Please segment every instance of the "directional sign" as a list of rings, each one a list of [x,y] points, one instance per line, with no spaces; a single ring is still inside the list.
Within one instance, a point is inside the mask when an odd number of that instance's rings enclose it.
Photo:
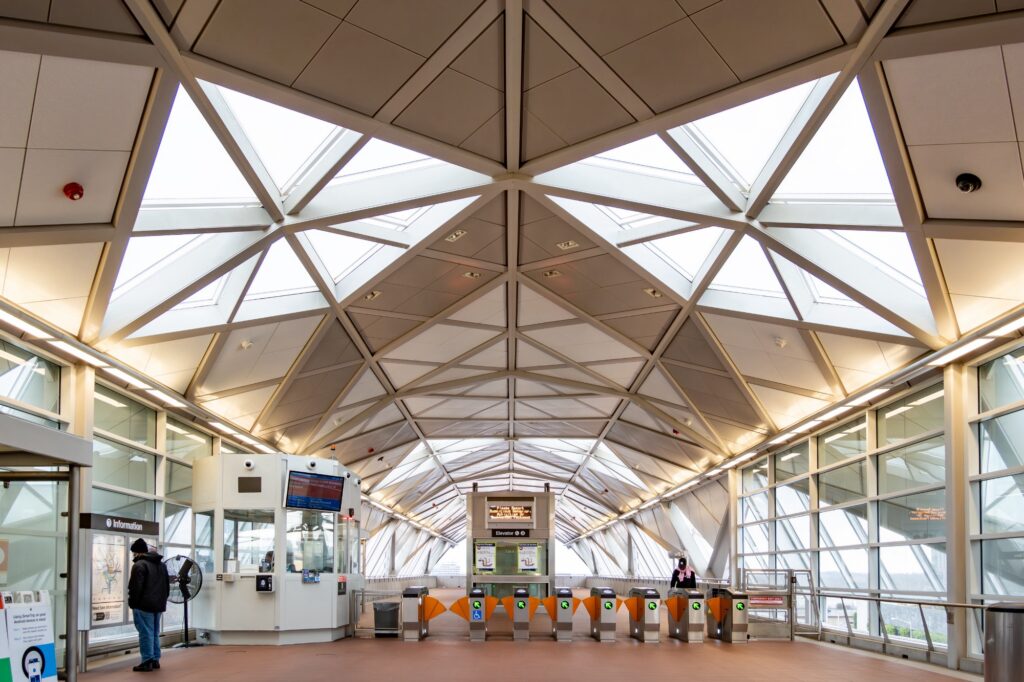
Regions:
[[[647,608],[650,610],[657,610],[658,606],[657,602],[651,601],[652,602],[648,602],[648,604]]]
[[[472,603],[472,609],[477,610],[479,610],[483,608],[482,603],[480,600],[473,600]]]
[[[746,610],[745,609],[745,603],[743,602],[737,602],[736,605],[736,609],[740,611]]]
[[[692,602],[691,605],[691,609],[696,611],[701,609],[701,603],[699,602]]]
[[[561,600],[560,603],[560,608],[562,609],[566,609],[570,608],[570,602],[567,600]]]
[[[526,601],[524,600],[517,600],[516,604],[516,608],[519,609],[525,609],[526,607]]]
[[[607,610],[612,610],[613,608],[613,602],[609,601],[605,601],[604,604],[604,609]]]
[[[471,612],[471,620],[475,622],[480,622],[484,620],[483,613],[482,609],[473,609]]]

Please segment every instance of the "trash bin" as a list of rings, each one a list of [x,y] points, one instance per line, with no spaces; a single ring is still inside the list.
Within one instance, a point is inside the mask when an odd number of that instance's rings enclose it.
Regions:
[[[985,616],[984,682],[1009,682],[1020,679],[1021,672],[1024,668],[1024,604],[1012,603],[997,603],[986,607]]]
[[[375,637],[397,637],[399,633],[399,618],[400,604],[397,602],[374,602],[374,631]]]

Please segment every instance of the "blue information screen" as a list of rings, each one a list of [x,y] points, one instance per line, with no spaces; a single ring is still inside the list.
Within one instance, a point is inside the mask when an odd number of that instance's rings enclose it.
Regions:
[[[341,508],[341,502],[344,482],[344,478],[322,474],[293,471],[289,471],[288,476],[287,489],[284,506],[290,508],[316,510],[331,512],[339,512]]]

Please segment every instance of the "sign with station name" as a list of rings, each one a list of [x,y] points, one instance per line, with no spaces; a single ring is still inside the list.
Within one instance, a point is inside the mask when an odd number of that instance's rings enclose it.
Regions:
[[[80,518],[81,528],[107,532],[114,532],[147,536],[159,536],[159,523],[124,517],[118,517],[92,513],[81,513]]]
[[[493,538],[530,538],[530,529],[492,529],[491,533]]]

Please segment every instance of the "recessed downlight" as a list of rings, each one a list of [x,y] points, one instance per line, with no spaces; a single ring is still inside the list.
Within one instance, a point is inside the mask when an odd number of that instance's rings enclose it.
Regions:
[[[653,288],[646,288],[642,290],[648,295],[654,298],[658,299],[663,297],[663,294],[657,290]]]
[[[547,270],[542,273],[544,278],[552,278],[561,276],[563,274],[557,270]]]
[[[466,231],[461,229],[457,229],[444,238],[446,242],[453,243],[457,241],[467,233]]]
[[[471,279],[478,279],[481,277],[481,273],[474,271],[467,271],[463,273],[464,277]]]
[[[564,251],[573,249],[578,247],[579,245],[576,241],[572,240],[565,240],[567,241],[558,242],[556,245],[559,249]]]
[[[369,301],[373,301],[383,294],[378,290],[373,290],[364,296],[362,300]]]

